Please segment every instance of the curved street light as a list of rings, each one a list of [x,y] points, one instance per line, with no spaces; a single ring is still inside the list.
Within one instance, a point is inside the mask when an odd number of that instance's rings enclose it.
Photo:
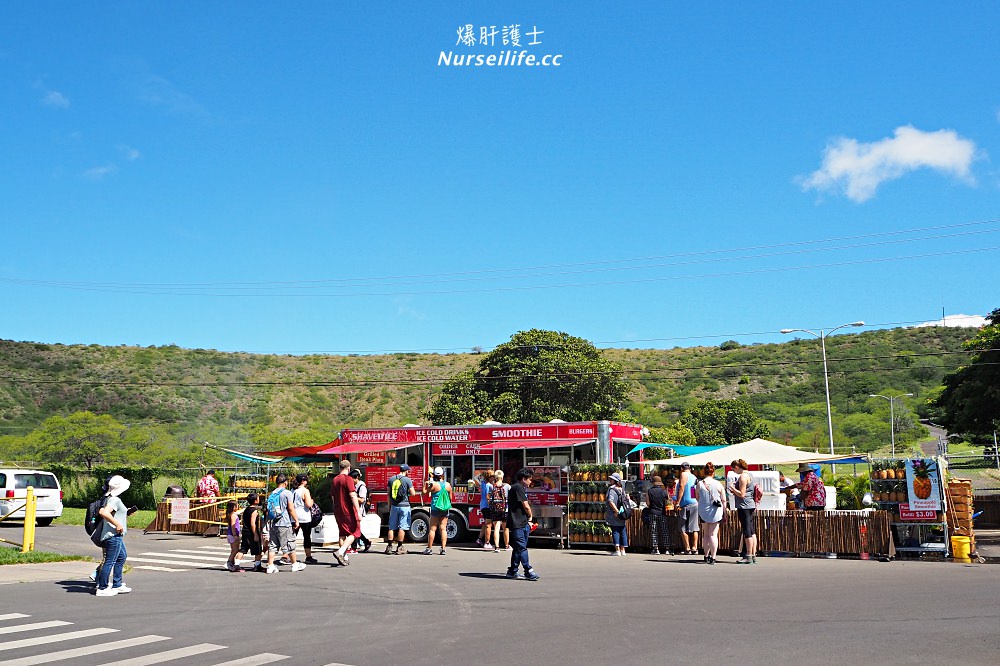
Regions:
[[[906,393],[893,396],[889,396],[878,394],[869,394],[869,397],[877,397],[885,399],[890,402],[890,424],[891,446],[891,457],[895,458],[894,415],[894,401],[902,397],[912,397],[914,393]]]
[[[848,323],[827,330],[821,329],[817,332],[809,329],[799,328],[791,328],[781,329],[779,333],[786,334],[797,332],[802,332],[811,334],[821,340],[827,415],[830,450],[830,454],[835,454],[830,395],[828,376],[828,365],[825,344],[825,340],[827,336],[837,330],[847,327],[859,327],[864,326],[864,321],[857,321]],[[832,469],[832,473],[836,473],[835,464]]]

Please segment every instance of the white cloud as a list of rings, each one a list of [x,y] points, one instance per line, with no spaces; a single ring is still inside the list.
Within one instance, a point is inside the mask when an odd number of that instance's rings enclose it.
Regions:
[[[67,108],[70,106],[70,102],[68,98],[58,91],[50,90],[45,93],[42,99],[42,104],[46,106],[61,108]]]
[[[939,320],[924,322],[915,327],[931,327],[935,326],[979,328],[987,324],[985,316],[977,315],[955,314],[957,315],[946,315],[943,320]]]
[[[141,153],[136,149],[130,146],[123,144],[118,146],[119,152],[121,152],[125,159],[129,161],[135,161],[141,157]]]
[[[195,99],[177,89],[169,80],[154,74],[146,73],[138,83],[138,99],[146,104],[166,108],[170,113],[204,115],[206,111]]]
[[[114,164],[105,165],[91,168],[83,172],[83,176],[89,180],[101,180],[107,176],[112,175],[118,172],[118,167]]]
[[[958,135],[955,131],[942,129],[934,132],[925,132],[910,126],[900,126],[894,132],[894,136],[870,143],[863,143],[851,138],[841,137],[831,141],[824,150],[821,168],[800,181],[804,190],[814,189],[824,191],[842,192],[853,201],[863,202],[873,197],[883,182],[900,178],[907,173],[922,168],[927,168],[971,182],[970,166],[978,154],[975,143]]]

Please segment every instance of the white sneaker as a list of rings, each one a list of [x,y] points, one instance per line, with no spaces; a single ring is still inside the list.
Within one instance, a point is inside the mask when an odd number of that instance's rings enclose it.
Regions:
[[[267,567],[266,572],[268,574],[273,574],[278,572],[278,569],[276,565],[272,564]]]
[[[111,588],[119,594],[127,594],[131,592],[132,590],[133,589],[127,586],[123,585],[117,588]]]
[[[300,571],[306,569],[306,565],[304,563],[298,562],[294,562],[291,567],[291,571],[295,572]]]
[[[94,596],[101,597],[109,597],[116,596],[119,592],[119,590],[115,588],[106,588],[102,589],[97,589]]]

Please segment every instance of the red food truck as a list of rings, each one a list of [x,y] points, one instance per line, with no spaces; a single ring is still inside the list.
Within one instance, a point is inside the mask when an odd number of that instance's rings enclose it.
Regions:
[[[430,495],[420,493],[429,469],[441,466],[453,488],[453,506],[447,532],[449,540],[461,541],[482,525],[477,477],[485,469],[502,469],[507,483],[512,483],[517,470],[527,466],[535,472],[535,482],[528,494],[532,504],[539,507],[540,527],[532,537],[558,539],[560,548],[566,540],[565,518],[568,496],[568,466],[581,463],[607,463],[624,459],[626,452],[641,441],[643,427],[639,425],[607,421],[569,422],[556,421],[547,423],[515,424],[484,423],[479,425],[352,429],[342,430],[339,443],[323,453],[349,458],[362,470],[370,492],[370,512],[378,512],[385,527],[389,511],[387,483],[404,462],[410,466],[410,476],[419,494],[411,499],[412,513],[410,536],[414,542],[425,542],[429,526]]]

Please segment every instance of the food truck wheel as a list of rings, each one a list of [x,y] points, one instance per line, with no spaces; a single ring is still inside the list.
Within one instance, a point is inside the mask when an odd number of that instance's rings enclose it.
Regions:
[[[447,532],[448,540],[454,542],[464,541],[466,536],[465,521],[464,517],[458,512],[452,510],[449,514],[449,519],[447,527]]]
[[[409,532],[410,540],[415,543],[419,543],[426,542],[429,530],[429,517],[427,513],[421,512],[413,512],[411,518],[411,523]]]

